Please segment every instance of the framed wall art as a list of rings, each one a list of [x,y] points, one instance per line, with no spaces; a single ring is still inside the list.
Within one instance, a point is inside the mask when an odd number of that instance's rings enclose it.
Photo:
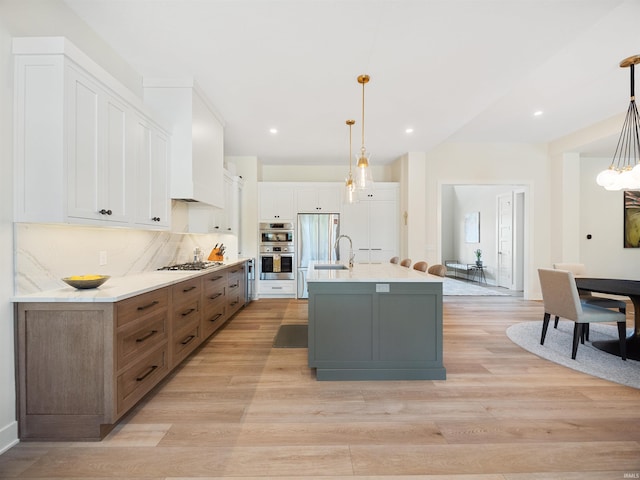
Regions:
[[[465,222],[464,226],[465,236],[465,243],[480,243],[480,212],[473,212],[465,214]]]
[[[640,248],[640,191],[624,191],[624,248]]]

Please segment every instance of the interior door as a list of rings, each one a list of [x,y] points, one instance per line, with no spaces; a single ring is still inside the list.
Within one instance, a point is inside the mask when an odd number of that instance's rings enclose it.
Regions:
[[[498,226],[498,253],[497,280],[498,286],[511,289],[513,285],[513,202],[512,193],[497,196]]]

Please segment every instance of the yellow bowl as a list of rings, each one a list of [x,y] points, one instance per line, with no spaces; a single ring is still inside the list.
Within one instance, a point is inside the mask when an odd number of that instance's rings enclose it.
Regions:
[[[75,288],[80,289],[88,289],[97,288],[108,280],[111,276],[101,275],[84,275],[80,276],[74,276],[63,278],[62,280],[69,285]]]

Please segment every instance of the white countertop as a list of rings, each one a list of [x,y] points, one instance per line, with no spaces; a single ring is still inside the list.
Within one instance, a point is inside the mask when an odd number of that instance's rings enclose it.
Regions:
[[[315,268],[316,264],[339,264],[342,262],[311,262],[308,270],[306,279],[308,283],[319,282],[384,282],[388,283],[397,282],[424,282],[442,283],[442,277],[421,272],[413,269],[390,263],[374,264],[355,264],[352,269],[340,270],[319,270]]]
[[[238,264],[243,263],[247,259],[240,259],[236,261],[231,261],[221,266],[197,271],[152,271],[128,276],[112,277],[99,287],[94,289],[76,289],[70,286],[58,289],[22,295],[12,296],[11,301],[15,303],[24,302],[115,302],[170,285],[198,276],[203,275]]]

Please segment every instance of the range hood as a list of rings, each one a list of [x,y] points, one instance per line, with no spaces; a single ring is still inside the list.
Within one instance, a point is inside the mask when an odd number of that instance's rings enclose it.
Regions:
[[[144,103],[159,114],[165,123],[171,127],[171,180],[170,191],[172,199],[189,202],[199,202],[219,208],[225,207],[223,166],[224,158],[224,121],[193,79],[144,79]]]

